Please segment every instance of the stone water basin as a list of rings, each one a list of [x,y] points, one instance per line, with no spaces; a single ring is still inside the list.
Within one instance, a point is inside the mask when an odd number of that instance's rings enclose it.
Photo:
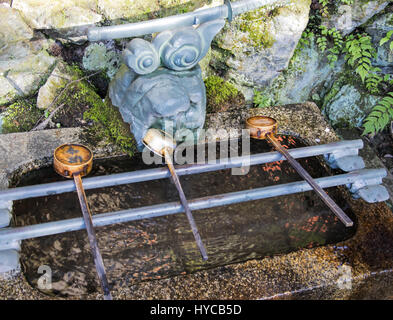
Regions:
[[[209,255],[208,261],[202,262],[185,214],[179,214],[97,228],[97,236],[110,284],[114,289],[139,282],[169,277],[264,257],[288,253],[303,248],[310,248],[339,242],[348,239],[355,233],[356,227],[345,228],[313,191],[202,210],[193,212],[200,233]],[[32,239],[23,241],[20,259],[25,276],[31,285],[37,288],[37,282],[41,275],[37,269],[44,264],[52,269],[52,289],[44,292],[51,295],[67,296],[74,295],[81,296],[101,291],[90,250],[86,230]],[[252,166],[248,174],[243,176],[234,176],[227,170],[180,177],[186,196],[190,199],[302,180],[286,161]],[[95,214],[169,202],[178,201],[177,190],[169,179],[146,182],[86,191],[91,211]],[[14,226],[21,226],[72,218],[81,216],[76,192],[24,200],[14,202]],[[126,157],[96,160],[91,176],[96,176],[152,168],[144,163],[139,155],[131,159]],[[21,186],[64,180],[56,175],[51,166],[24,174],[15,186]],[[333,174],[316,158],[298,159],[314,178]],[[325,189],[341,208],[356,222],[354,215],[339,188]],[[270,152],[273,148],[265,141],[251,141],[251,153]],[[289,136],[281,136],[283,145],[293,148],[306,146],[302,140]]]

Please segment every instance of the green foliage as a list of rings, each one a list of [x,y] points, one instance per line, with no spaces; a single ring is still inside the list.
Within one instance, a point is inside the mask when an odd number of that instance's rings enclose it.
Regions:
[[[311,30],[307,29],[302,33],[302,35],[300,39],[299,38],[298,48],[301,49],[306,48],[304,47],[310,46],[311,42],[311,41],[314,37],[314,33]]]
[[[377,54],[377,50],[373,44],[371,36],[366,33],[354,33],[344,38],[339,31],[334,28],[330,29],[323,25],[321,16],[325,17],[341,4],[351,5],[355,2],[352,0],[341,0],[337,1],[329,0],[318,0],[320,7],[315,15],[311,16],[309,24],[307,28],[303,33],[302,37],[296,50],[301,50],[307,46],[312,46],[311,39],[315,39],[315,42],[319,51],[325,54],[330,66],[333,67],[340,56],[344,55],[346,63],[350,70],[353,70],[354,76],[350,76],[351,80],[356,82],[364,87],[370,94],[379,95],[389,92],[374,108],[368,117],[364,121],[364,134],[375,133],[383,129],[389,122],[392,118],[392,99],[393,75],[382,75],[380,69],[372,65],[372,60],[376,58]],[[389,49],[393,51],[393,30],[390,30],[380,41],[379,46],[388,45]],[[342,84],[341,82],[333,85],[330,94],[335,95]],[[324,104],[328,101],[329,95],[324,98]]]
[[[207,112],[212,112],[227,111],[231,107],[230,105],[234,106],[244,104],[244,97],[232,84],[217,76],[211,76],[205,79],[207,103]]]
[[[207,93],[208,96],[212,97],[212,101],[216,104],[218,105],[223,103],[230,98],[235,96],[238,94],[238,90],[231,84],[227,82],[226,82],[221,78],[217,76],[210,76],[205,80],[205,84]]]
[[[7,108],[2,114],[3,121],[2,128],[2,133],[24,132],[32,129],[38,121],[42,115],[42,111],[40,109],[36,108],[35,104],[26,100],[20,100],[9,106]]]
[[[329,1],[330,0],[318,0],[318,1],[321,6],[320,12],[323,17],[324,17],[328,16],[329,12],[329,7],[328,9]]]
[[[372,94],[379,94],[380,92],[380,88],[379,90],[380,85],[384,78],[377,73],[381,71],[381,69],[374,67],[372,67],[365,80],[365,85],[367,90]]]
[[[391,86],[393,86],[393,75],[391,74],[385,74],[383,80],[383,81]]]
[[[367,117],[364,122],[363,126],[364,128],[363,135],[369,134],[373,134],[377,133],[385,128],[389,123],[389,122],[393,120],[393,92],[389,92],[384,98],[379,101],[377,105],[373,108],[371,113]]]
[[[272,106],[272,99],[269,97],[256,90],[254,90],[254,96],[253,101],[254,105],[260,108],[262,108]]]
[[[116,107],[111,106],[109,101],[98,100],[84,114],[84,119],[94,121],[94,125],[90,129],[90,134],[99,139],[107,139],[114,142],[116,144],[125,152],[131,156],[135,153],[135,143],[128,124],[124,123],[120,114]]]
[[[331,67],[333,67],[338,59],[338,57],[341,53],[343,49],[344,40],[340,32],[335,28],[328,29],[325,25],[319,25],[316,29],[317,33],[317,37],[316,42],[318,48],[322,53],[327,52],[327,58]],[[308,31],[303,34],[306,38],[303,40],[303,44],[309,43],[308,39],[311,39],[312,32]]]
[[[327,36],[329,36],[333,43],[333,44],[328,50],[328,54],[327,56],[330,66],[333,67],[335,63],[338,59],[338,56],[341,52],[343,48],[343,38],[340,32],[335,28],[327,29],[325,26],[324,34],[325,32]]]
[[[377,52],[372,43],[371,38],[368,34],[364,33],[361,34],[351,35],[346,38],[345,47],[343,51],[346,55],[345,56],[348,65],[354,68],[356,74],[358,74],[361,80],[365,85],[366,89],[373,94],[378,94],[380,90],[379,91],[380,84],[383,80],[383,77],[379,75],[380,69],[372,66],[371,60],[376,57]]]
[[[328,40],[326,34],[328,33],[326,32],[327,28],[326,27],[321,25],[319,28],[320,32],[320,34],[317,38],[316,42],[319,49],[323,54],[327,48],[328,44]]]
[[[393,30],[389,31],[385,36],[385,37],[380,40],[380,44],[378,45],[383,46],[386,42],[387,44],[390,40],[389,47],[390,49],[393,53]]]
[[[370,60],[376,56],[376,51],[371,42],[371,38],[368,34],[364,33],[363,34],[351,35],[347,38],[345,45],[344,53],[346,53],[345,57],[347,62],[350,66],[355,68],[355,72],[360,76],[363,83],[366,79],[370,73],[374,71]]]

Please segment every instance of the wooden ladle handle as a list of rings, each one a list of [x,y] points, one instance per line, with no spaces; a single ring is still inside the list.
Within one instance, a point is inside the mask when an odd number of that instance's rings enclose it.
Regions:
[[[113,300],[111,295],[104,265],[102,257],[99,250],[95,232],[93,225],[92,218],[83,186],[82,181],[80,174],[74,174],[73,176],[80,204],[81,209],[83,214],[83,217],[88,235],[88,237],[97,272],[104,294],[104,300]]]

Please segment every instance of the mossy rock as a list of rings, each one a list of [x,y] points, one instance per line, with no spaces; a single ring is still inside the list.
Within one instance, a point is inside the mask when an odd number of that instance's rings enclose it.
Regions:
[[[123,151],[132,156],[135,150],[133,137],[128,128],[123,122],[120,113],[113,107],[100,97],[93,86],[87,80],[89,79],[80,80],[86,76],[77,66],[70,66],[63,63],[61,69],[61,75],[69,80],[62,83],[51,95],[53,98],[50,108],[47,113],[62,105],[64,106],[55,114],[52,120],[58,127],[85,127],[87,140],[85,138],[87,144],[95,145],[101,142],[105,144],[113,143],[119,146]]]
[[[224,112],[229,110],[233,110],[245,107],[245,99],[242,93],[235,88],[231,83],[225,81],[221,78],[217,76],[211,76],[205,79],[207,102],[206,109],[207,113],[220,112]]]
[[[10,133],[30,131],[37,123],[42,116],[43,112],[35,106],[34,102],[29,100],[20,100],[7,107],[6,111],[2,112],[2,126],[1,131],[3,134]]]
[[[91,108],[84,113],[84,119],[93,121],[93,125],[87,130],[90,142],[106,140],[111,141],[121,148],[121,150],[131,156],[136,152],[136,142],[130,130],[130,126],[122,120],[121,114],[116,107],[112,105],[108,96],[104,101],[100,100],[100,102],[95,103]]]

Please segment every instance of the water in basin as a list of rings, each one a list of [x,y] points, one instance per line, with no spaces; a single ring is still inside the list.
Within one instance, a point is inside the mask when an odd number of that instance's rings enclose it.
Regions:
[[[168,277],[226,265],[271,255],[287,253],[302,248],[309,248],[342,241],[352,236],[356,228],[345,228],[313,191],[237,204],[192,212],[209,255],[208,261],[202,262],[185,214],[179,214],[97,228],[97,236],[110,284],[114,288],[139,282]],[[50,266],[52,273],[52,289],[46,293],[64,296],[71,295],[81,295],[101,290],[91,254],[86,230],[67,233],[22,241],[21,262],[25,276],[32,286],[37,287],[37,281],[42,274],[37,271],[41,265]],[[231,175],[231,169],[180,177],[186,196],[190,199],[302,180],[286,161],[274,163],[252,166],[248,174],[243,176]],[[174,201],[178,201],[178,194],[170,179],[152,181],[85,191],[93,214],[116,211]],[[14,201],[14,225],[21,226],[72,218],[82,217],[76,192],[64,194]],[[99,160],[95,161],[91,176],[96,176],[152,168],[144,164],[141,158],[137,156],[131,159],[127,157]],[[49,167],[29,172],[19,179],[17,186],[30,185],[64,180]],[[298,159],[314,178],[332,174],[315,158]],[[325,190],[351,218],[356,219],[338,187]],[[251,141],[251,153],[270,152],[273,148],[265,141]],[[283,144],[292,148],[306,146],[301,140],[293,137],[281,136]]]

